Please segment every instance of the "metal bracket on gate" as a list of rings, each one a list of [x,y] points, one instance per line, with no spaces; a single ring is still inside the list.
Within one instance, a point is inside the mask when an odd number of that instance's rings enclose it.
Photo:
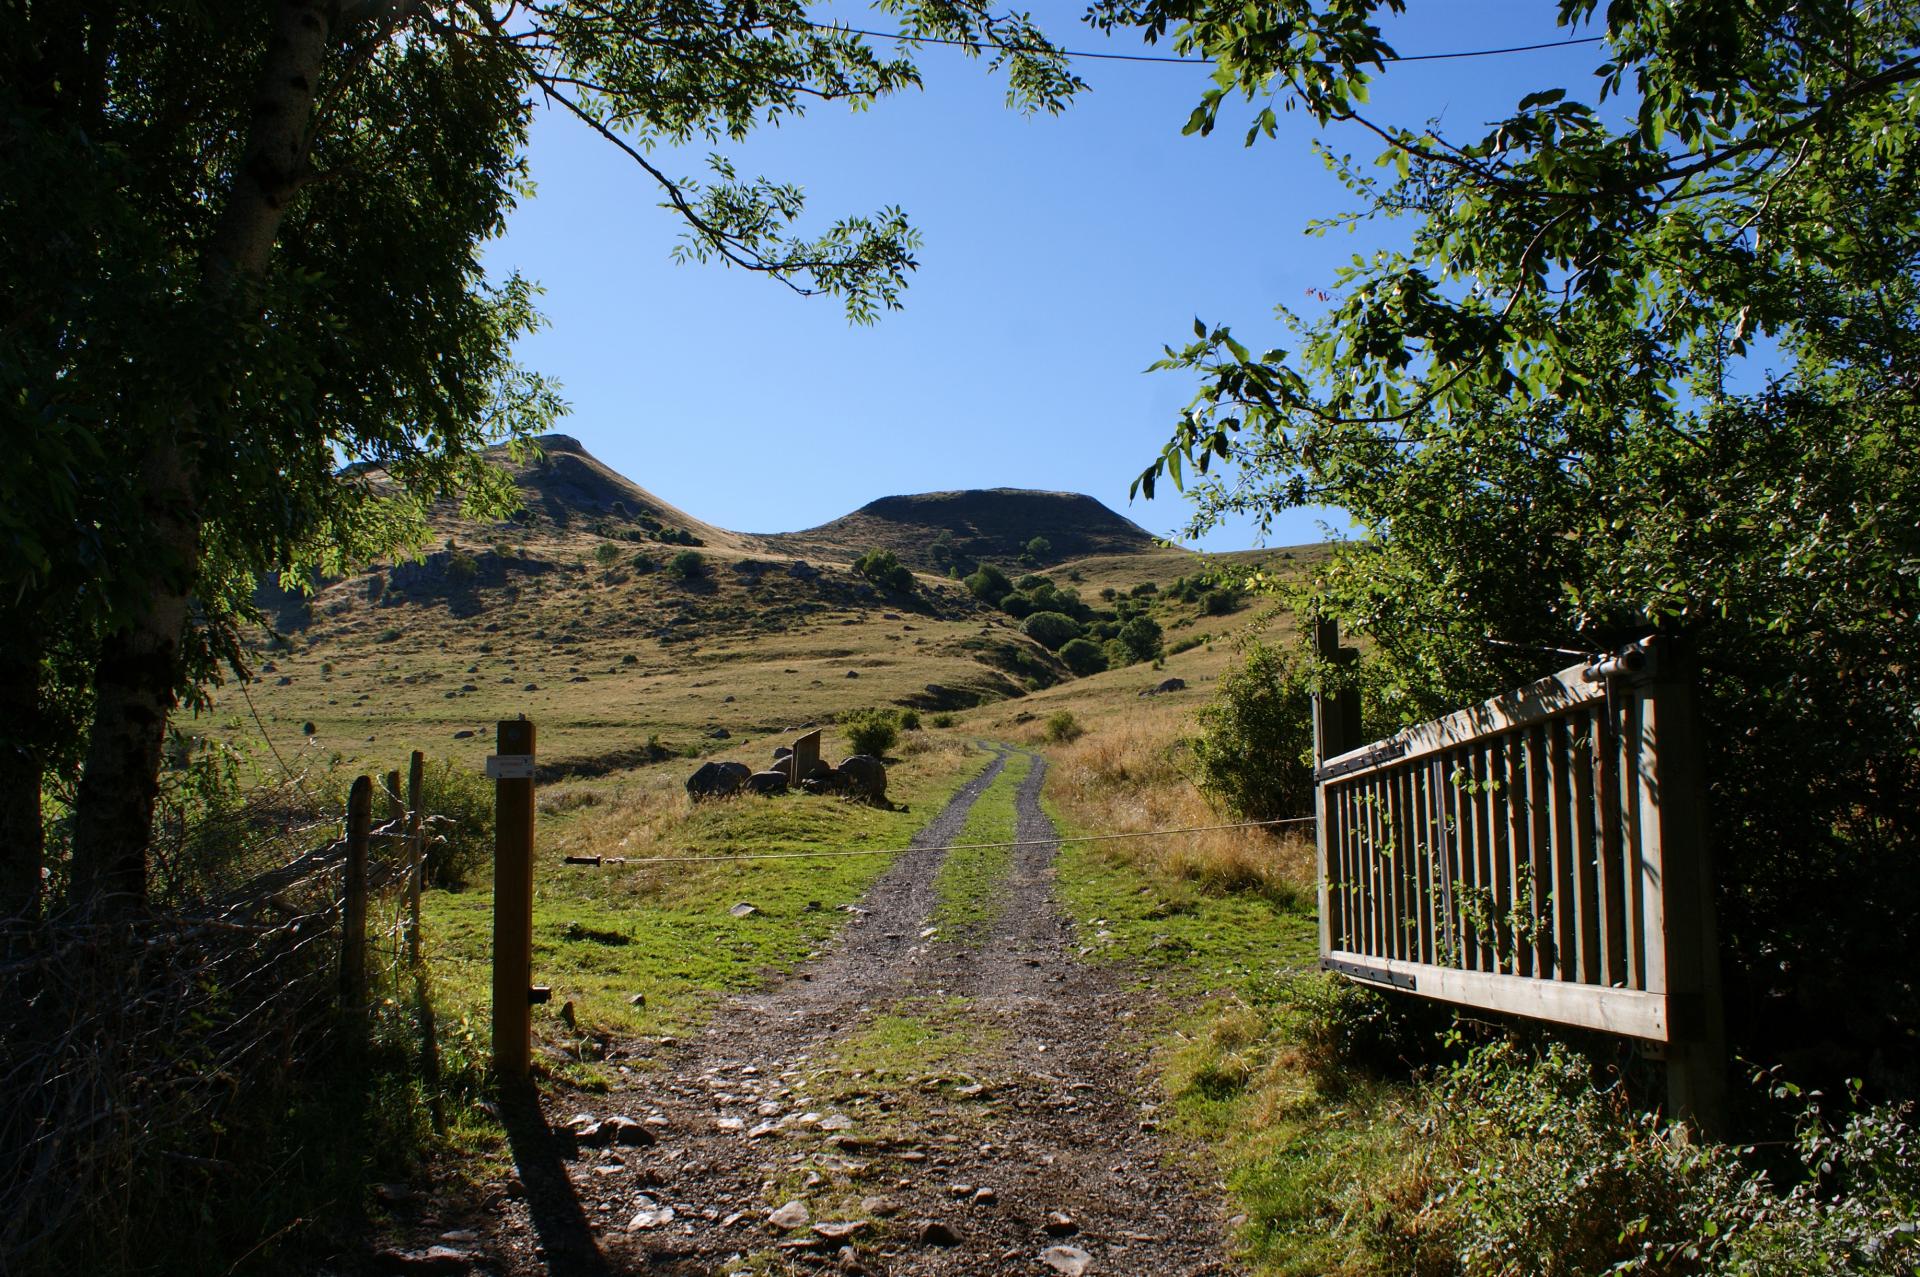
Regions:
[[[1318,783],[1374,767],[1381,763],[1403,756],[1407,751],[1407,744],[1403,739],[1395,738],[1380,743],[1357,755],[1318,767],[1313,778]]]
[[[1322,957],[1321,968],[1370,982],[1410,991],[1417,991],[1417,979],[1411,974],[1394,972],[1388,969],[1341,959]]]

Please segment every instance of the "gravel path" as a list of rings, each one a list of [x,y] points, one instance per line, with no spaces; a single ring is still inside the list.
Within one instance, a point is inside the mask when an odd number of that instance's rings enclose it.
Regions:
[[[832,951],[772,987],[720,1007],[706,1031],[659,1058],[665,1067],[607,1095],[548,1093],[541,1112],[510,1113],[519,1179],[468,1232],[452,1232],[443,1244],[476,1256],[476,1270],[523,1274],[624,1273],[1115,1274],[1228,1274],[1220,1203],[1196,1189],[1192,1169],[1171,1165],[1155,1131],[1153,1083],[1122,1039],[1142,997],[1120,972],[1075,961],[1072,927],[1053,901],[1054,828],[1038,802],[1046,763],[1036,756],[1016,796],[1018,839],[1042,844],[1014,849],[988,922],[948,934],[929,926],[943,852],[903,855],[873,887]],[[995,759],[913,841],[929,848],[955,841],[974,803],[1001,774],[1011,750],[1000,745]],[[872,1066],[873,1035],[906,1030],[929,1047],[909,1068]],[[636,1128],[606,1122],[583,1144],[563,1128],[577,1114],[634,1118]]]

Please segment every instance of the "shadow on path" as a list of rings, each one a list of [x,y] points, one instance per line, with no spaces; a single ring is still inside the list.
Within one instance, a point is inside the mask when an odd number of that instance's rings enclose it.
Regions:
[[[554,1130],[547,1122],[534,1089],[529,1084],[503,1089],[500,1102],[502,1120],[508,1136],[515,1165],[525,1192],[529,1217],[545,1256],[546,1271],[557,1277],[602,1277],[612,1271],[598,1247],[567,1171],[567,1163],[575,1158],[575,1143],[570,1132]]]

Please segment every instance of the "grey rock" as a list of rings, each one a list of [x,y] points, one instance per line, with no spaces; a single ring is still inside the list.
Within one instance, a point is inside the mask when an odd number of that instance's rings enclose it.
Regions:
[[[843,778],[846,790],[871,802],[882,802],[886,799],[887,779],[886,767],[879,759],[864,755],[853,755],[842,761],[836,770]]]
[[[745,765],[731,762],[709,762],[704,764],[685,781],[688,794],[696,800],[729,796],[739,791],[752,773]]]
[[[784,770],[770,770],[750,775],[746,783],[748,788],[755,793],[765,795],[776,795],[786,792],[789,787],[788,777]]]
[[[770,1226],[781,1231],[788,1231],[807,1226],[811,1218],[809,1209],[803,1201],[793,1200],[770,1212],[767,1217],[767,1221]]]
[[[738,902],[729,911],[731,916],[738,918],[745,918],[753,916],[760,912],[757,907],[747,902]]]
[[[1045,1249],[1039,1257],[1042,1263],[1067,1277],[1082,1277],[1092,1269],[1093,1258],[1088,1252],[1073,1246],[1057,1245]]]
[[[920,1224],[917,1231],[917,1237],[920,1244],[925,1246],[952,1247],[961,1244],[961,1235],[951,1226],[939,1220],[927,1220]]]

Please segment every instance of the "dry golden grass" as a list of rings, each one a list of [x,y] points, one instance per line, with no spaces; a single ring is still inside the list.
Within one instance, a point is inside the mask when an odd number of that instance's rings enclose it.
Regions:
[[[1233,817],[1215,808],[1187,775],[1183,734],[1191,729],[1186,711],[1171,706],[1097,720],[1075,742],[1051,747],[1048,795],[1076,828],[1092,832],[1140,832],[1229,824]],[[1276,830],[1245,827],[1098,843],[1099,854],[1146,870],[1163,885],[1219,893],[1253,891],[1289,900],[1310,889],[1315,869],[1311,836],[1287,826]]]

